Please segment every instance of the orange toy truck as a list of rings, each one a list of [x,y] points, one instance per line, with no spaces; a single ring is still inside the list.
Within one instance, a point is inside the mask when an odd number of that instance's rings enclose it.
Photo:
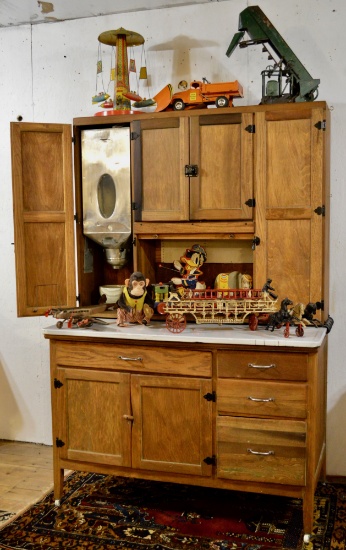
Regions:
[[[170,103],[170,107],[177,111],[183,110],[187,107],[198,106],[199,108],[205,106],[214,104],[218,107],[226,107],[232,105],[233,98],[243,98],[243,89],[238,81],[215,83],[211,83],[195,80],[191,82],[191,86],[189,89],[180,91],[172,95]]]

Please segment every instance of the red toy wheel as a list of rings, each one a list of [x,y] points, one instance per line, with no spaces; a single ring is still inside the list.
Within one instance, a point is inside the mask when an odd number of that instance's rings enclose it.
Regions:
[[[172,313],[174,314],[169,314],[166,319],[166,326],[169,331],[175,333],[179,333],[183,331],[186,327],[186,320],[185,316],[178,313]]]
[[[303,326],[300,322],[296,328],[296,332],[295,330],[296,336],[301,337],[304,335],[304,331]]]
[[[157,305],[157,309],[158,313],[163,314],[167,313],[166,312],[166,306],[165,302],[161,302]]]
[[[287,338],[289,337],[290,325],[291,324],[287,323],[286,324],[284,331],[284,337]]]
[[[258,324],[258,318],[253,312],[249,317],[249,326],[250,330],[255,331],[257,330]]]

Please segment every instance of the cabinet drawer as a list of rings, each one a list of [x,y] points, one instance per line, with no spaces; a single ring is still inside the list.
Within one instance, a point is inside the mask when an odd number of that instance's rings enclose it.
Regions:
[[[262,420],[228,417],[217,417],[217,476],[221,478],[246,481],[299,485],[305,485],[306,437],[306,425],[304,421],[281,420]]]
[[[307,385],[303,383],[263,381],[224,379],[219,379],[217,383],[217,410],[219,415],[235,414],[245,416],[269,416],[293,418],[306,418],[307,412]]]
[[[307,380],[307,376],[308,354],[304,353],[276,352],[249,351],[219,351],[217,356],[218,376],[225,378],[248,378],[263,379],[286,380]]]
[[[211,377],[212,367],[212,352],[206,352],[167,348],[150,347],[126,345],[117,345],[91,344],[80,342],[52,342],[55,346],[56,364],[62,366],[69,366],[124,371],[139,372],[143,373],[148,372],[166,374],[175,374],[188,376]]]

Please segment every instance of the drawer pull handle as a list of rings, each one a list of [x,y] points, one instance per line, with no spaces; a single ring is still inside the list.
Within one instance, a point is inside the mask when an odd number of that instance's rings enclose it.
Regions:
[[[134,420],[134,416],[124,414],[123,417],[124,419],[128,421],[132,421]]]
[[[141,361],[143,360],[142,357],[139,356],[135,358],[128,357],[122,356],[118,356],[118,360],[119,359],[126,361]]]
[[[249,395],[247,399],[255,402],[274,402],[275,400],[276,399],[272,397],[268,398],[257,398],[250,396]]]
[[[256,365],[252,363],[248,363],[248,367],[250,368],[261,369],[267,369],[276,368],[276,364],[264,365]]]
[[[247,452],[254,455],[268,456],[276,454],[273,452],[275,451],[269,451],[265,452],[255,451],[249,448],[248,447]]]

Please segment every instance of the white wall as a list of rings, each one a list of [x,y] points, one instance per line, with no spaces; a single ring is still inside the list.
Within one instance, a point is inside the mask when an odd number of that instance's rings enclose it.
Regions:
[[[0,85],[1,125],[0,149],[1,182],[0,221],[0,282],[0,438],[51,444],[48,344],[41,335],[41,327],[50,325],[51,321],[44,318],[17,319],[14,261],[9,123],[21,116],[26,122],[53,122],[72,123],[73,117],[93,115],[97,109],[90,104],[96,89],[96,63],[98,55],[98,34],[121,26],[141,33],[146,40],[145,44],[151,96],[170,82],[175,88],[180,80],[206,77],[211,81],[238,79],[244,86],[245,98],[235,104],[258,104],[261,96],[260,72],[269,63],[259,48],[237,49],[229,59],[225,54],[233,35],[238,29],[238,14],[249,5],[258,4],[314,78],[321,78],[319,99],[327,101],[332,111],[331,164],[331,269],[330,313],[336,322],[329,338],[327,469],[329,475],[346,475],[346,432],[343,428],[346,411],[346,370],[343,362],[346,351],[343,311],[346,289],[343,280],[346,264],[345,242],[346,228],[346,187],[343,180],[346,169],[345,139],[346,125],[346,66],[344,56],[346,48],[346,5],[344,0],[302,0],[295,2],[284,0],[263,0],[259,3],[242,0],[231,0],[223,2],[55,23],[0,29],[0,55],[2,70]],[[104,67],[110,66],[110,47],[102,46]],[[138,68],[140,64],[140,47],[135,53]],[[107,72],[103,80],[108,85]]]

